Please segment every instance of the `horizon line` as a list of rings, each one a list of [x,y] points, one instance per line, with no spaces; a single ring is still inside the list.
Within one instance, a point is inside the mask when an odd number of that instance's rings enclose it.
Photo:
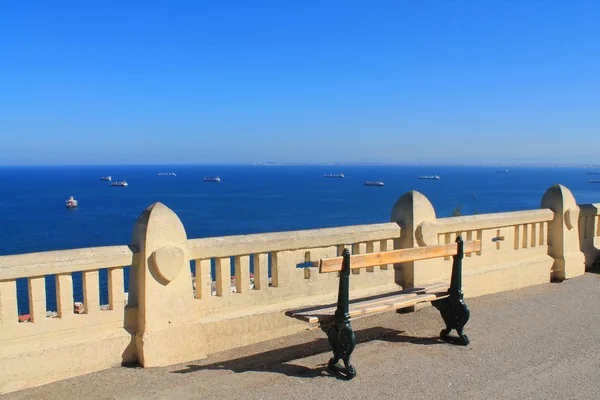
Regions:
[[[157,166],[213,166],[217,165],[224,166],[373,166],[377,165],[386,166],[440,166],[491,167],[566,167],[599,168],[600,164],[578,163],[517,163],[439,163],[429,162],[413,163],[391,162],[247,162],[243,163],[129,163],[95,164],[0,164],[0,168],[5,168],[9,167],[14,168],[49,167],[106,167]]]

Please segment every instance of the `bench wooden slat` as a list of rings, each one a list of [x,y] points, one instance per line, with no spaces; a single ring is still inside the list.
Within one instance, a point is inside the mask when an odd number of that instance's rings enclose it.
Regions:
[[[409,289],[389,294],[372,299],[360,300],[350,304],[349,312],[351,319],[355,319],[359,317],[391,310],[408,307],[421,302],[428,302],[440,298],[447,297],[447,283],[431,284],[426,287]],[[337,307],[329,307],[317,309],[313,309],[305,311],[288,313],[289,316],[301,320],[310,324],[321,324],[332,321]]]
[[[354,255],[351,257],[350,268],[354,269],[406,262],[442,257],[452,256],[457,254],[457,246],[454,242],[446,245],[429,246],[421,248],[403,249],[377,253],[370,253]],[[320,259],[320,273],[338,272],[342,270],[343,257],[339,257]],[[464,254],[467,254],[481,251],[481,241],[469,241],[464,243]]]
[[[354,300],[349,305],[350,309],[356,308],[354,305],[369,301],[373,304],[389,302],[394,296],[398,296],[398,297],[410,295],[414,297],[418,294],[429,293],[447,290],[448,288],[448,283],[436,283],[423,287],[407,289],[390,293],[365,300]],[[317,311],[321,314],[333,314],[338,307],[335,305],[329,307],[312,309],[308,311],[297,313],[298,315],[307,314],[313,314]]]
[[[423,294],[407,297],[401,300],[397,300],[391,303],[387,303],[374,307],[358,308],[349,311],[350,317],[350,321],[365,316],[412,306],[422,302],[429,302],[438,298],[443,298],[448,296],[447,292],[441,292],[439,293]],[[331,314],[308,316],[308,319],[302,319],[311,324],[325,324],[334,321],[334,313]]]

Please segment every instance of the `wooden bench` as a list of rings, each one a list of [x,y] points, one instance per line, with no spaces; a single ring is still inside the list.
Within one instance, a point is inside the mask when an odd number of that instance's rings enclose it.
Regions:
[[[408,307],[424,302],[431,302],[440,312],[446,326],[440,333],[440,338],[446,342],[468,346],[469,340],[463,329],[468,321],[470,312],[463,300],[462,285],[462,261],[464,254],[481,251],[481,245],[479,241],[464,242],[459,235],[455,243],[417,248],[396,250],[377,253],[370,253],[351,256],[348,250],[344,249],[341,257],[320,259],[319,273],[340,273],[337,307],[325,306],[308,310],[290,311],[285,315],[307,322],[311,327],[319,327],[326,332],[334,355],[328,363],[328,368],[337,375],[350,380],[356,375],[356,370],[350,363],[350,357],[357,340],[349,322],[353,319]],[[349,284],[350,270],[392,264],[443,257],[453,256],[453,262],[450,283],[442,282],[420,287],[408,289],[361,300],[349,301]],[[448,336],[452,330],[456,330],[458,337]],[[338,365],[339,360],[343,360],[344,368]]]

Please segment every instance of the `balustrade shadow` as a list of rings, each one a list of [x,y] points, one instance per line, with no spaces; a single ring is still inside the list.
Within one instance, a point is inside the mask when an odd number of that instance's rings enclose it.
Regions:
[[[589,266],[589,268],[586,271],[586,273],[600,274],[600,258],[597,258],[590,268]]]
[[[296,364],[292,364],[288,362],[324,353],[330,353],[331,351],[327,338],[321,338],[310,342],[276,349],[239,358],[205,365],[188,365],[183,369],[172,371],[170,373],[185,374],[206,370],[230,370],[236,373],[240,373],[252,371],[277,373],[295,377],[306,378],[321,376],[333,376],[340,378],[327,370],[327,364],[322,364],[312,368]],[[416,337],[404,335],[404,331],[379,327],[374,327],[361,330],[355,332],[358,344],[376,340],[398,343],[410,343],[420,345],[427,345],[446,344],[437,337]]]

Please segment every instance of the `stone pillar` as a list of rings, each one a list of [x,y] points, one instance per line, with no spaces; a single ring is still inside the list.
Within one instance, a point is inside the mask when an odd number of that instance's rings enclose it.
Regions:
[[[421,193],[413,190],[400,197],[394,206],[391,215],[391,221],[399,224],[401,228],[401,237],[395,241],[395,249],[423,247],[429,245],[438,245],[437,236],[424,239],[419,226],[425,222],[435,222],[436,218],[435,210],[429,200]],[[404,288],[418,287],[425,284],[442,281],[450,281],[450,269],[444,268],[443,257],[438,259],[424,260],[399,264],[395,265],[395,281]]]
[[[555,185],[548,189],[543,196],[541,202],[541,208],[550,208],[554,213],[554,219],[548,225],[548,251],[550,256],[554,258],[551,277],[552,279],[560,281],[578,276],[585,273],[585,258],[580,249],[578,230],[579,208],[570,190],[561,185]]]
[[[161,203],[155,203],[142,212],[136,222],[132,237],[132,244],[139,253],[134,259],[130,276],[130,291],[128,307],[137,307],[137,328],[135,336],[135,345],[138,362],[144,367],[164,366],[206,357],[206,348],[201,330],[201,325],[193,322],[195,307],[193,293],[186,233],[182,223],[175,213]]]

